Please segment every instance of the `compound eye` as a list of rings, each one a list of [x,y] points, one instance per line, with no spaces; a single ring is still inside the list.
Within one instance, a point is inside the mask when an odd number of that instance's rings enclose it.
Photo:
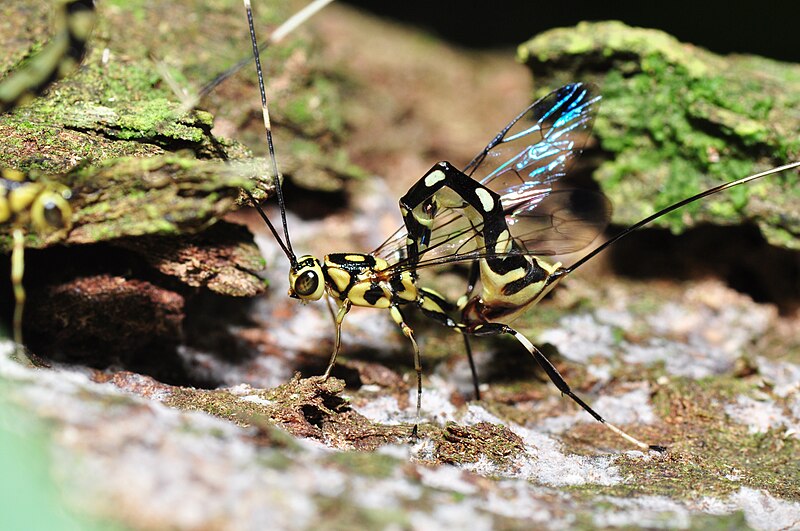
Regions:
[[[317,291],[319,284],[319,279],[317,273],[309,269],[298,276],[295,282],[294,291],[301,297],[307,297],[313,294]]]
[[[49,226],[53,228],[60,229],[64,227],[64,216],[62,210],[59,205],[52,201],[47,201],[43,206],[44,219]]]

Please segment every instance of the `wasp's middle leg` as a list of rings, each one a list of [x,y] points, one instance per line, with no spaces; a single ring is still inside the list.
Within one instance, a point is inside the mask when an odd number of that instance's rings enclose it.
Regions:
[[[451,303],[438,293],[428,288],[423,288],[420,288],[420,296],[417,303],[424,315],[458,332],[462,332],[463,328],[447,312],[453,311],[459,308]],[[480,400],[480,394],[479,385],[476,368],[473,357],[468,335],[464,335],[464,342],[471,373],[476,400]]]
[[[462,311],[471,297],[477,283],[479,277],[480,269],[477,263],[471,263],[466,292],[458,301],[456,307]],[[467,358],[471,372],[474,390],[475,400],[481,400],[479,384],[479,380],[470,342],[469,335],[464,334],[463,337]]]
[[[414,427],[412,431],[412,437],[416,438],[418,433],[418,427],[421,410],[422,382],[422,373],[420,351],[414,336],[413,331],[405,321],[404,317],[401,312],[398,305],[395,304],[390,307],[390,312],[393,319],[400,327],[404,335],[411,341],[414,353],[414,367],[416,372],[417,386],[416,417]]]

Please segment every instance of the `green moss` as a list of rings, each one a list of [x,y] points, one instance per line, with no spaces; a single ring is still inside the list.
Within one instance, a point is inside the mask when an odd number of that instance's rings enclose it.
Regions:
[[[743,56],[721,57],[696,47],[687,46],[659,31],[628,27],[618,22],[600,22],[547,31],[521,46],[519,57],[530,66],[540,85],[540,94],[560,84],[577,80],[591,80],[600,85],[604,103],[595,125],[595,134],[609,157],[594,174],[615,206],[614,222],[629,225],[659,209],[715,185],[800,158],[798,135],[800,120],[794,112],[800,87],[800,67],[759,58]],[[768,197],[795,197],[794,209],[771,202],[754,206],[750,200],[755,194],[751,185],[710,197],[668,215],[655,223],[678,233],[700,222],[728,224],[749,220],[756,221],[773,244],[800,249],[800,216],[795,203],[800,194],[794,177],[774,175],[762,182]]]
[[[357,529],[407,529],[411,528],[408,509],[385,507],[371,509],[354,505],[351,496],[344,495],[336,498],[318,498],[317,503],[317,510],[316,523],[309,526],[311,528],[323,528],[338,531]]]
[[[58,83],[43,97],[12,114],[0,116],[0,135],[5,138],[0,164],[26,171],[37,169],[53,174],[69,171],[82,159],[86,165],[126,156],[148,157],[179,149],[190,149],[199,157],[230,159],[249,155],[240,145],[212,136],[213,115],[202,111],[186,112],[180,99],[166,82],[164,71],[191,94],[193,85],[208,81],[221,69],[244,57],[250,50],[247,32],[240,31],[244,23],[241,8],[229,3],[159,4],[136,2],[111,2],[105,6],[92,36],[89,53],[79,72]],[[285,169],[288,174],[298,173],[301,181],[324,182],[323,189],[340,189],[342,177],[358,175],[360,170],[351,164],[338,143],[344,130],[338,86],[320,72],[309,67],[311,43],[300,32],[268,53],[268,74],[288,90],[275,98],[274,121],[294,124],[282,131],[307,143],[317,143],[321,134],[331,139],[310,158],[300,153],[294,168],[291,155]],[[228,122],[247,121],[259,106],[256,83],[249,81],[253,105],[243,105],[240,98],[216,102]],[[293,9],[287,2],[256,9],[257,24],[267,28],[286,19]],[[262,146],[263,127],[255,120],[256,146]],[[115,232],[104,229],[91,232],[103,236]],[[49,30],[44,23],[43,41]],[[234,78],[228,85],[242,84]],[[206,27],[214,27],[216,32],[206,32]],[[208,209],[199,209],[207,217]],[[221,40],[219,35],[232,36]]]
[[[179,409],[203,411],[212,415],[226,419],[241,425],[247,424],[244,419],[262,412],[263,408],[254,403],[244,401],[224,390],[216,391],[208,391],[185,388],[181,388],[172,393],[168,400],[168,404]]]

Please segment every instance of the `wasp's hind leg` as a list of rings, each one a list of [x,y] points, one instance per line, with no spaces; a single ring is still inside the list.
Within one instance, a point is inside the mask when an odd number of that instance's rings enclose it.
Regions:
[[[481,323],[471,325],[459,324],[463,328],[462,333],[479,336],[483,336],[507,334],[512,336],[529,352],[559,390],[573,400],[598,421],[615,433],[645,451],[652,450],[663,452],[667,448],[657,445],[649,445],[640,441],[607,421],[574,393],[561,375],[543,353],[522,334],[507,325],[496,323]]]
[[[457,323],[444,312],[442,308],[444,300],[438,294],[422,287],[421,291],[425,294],[421,299],[420,306],[426,315],[435,319],[444,325],[452,328],[456,331],[465,335],[486,336],[507,334],[512,336],[528,351],[547,374],[550,379],[562,393],[568,396],[602,424],[615,433],[643,450],[665,451],[666,447],[655,445],[649,445],[640,441],[607,421],[574,393],[558,371],[541,351],[527,339],[524,335],[507,325],[496,323],[485,323],[471,324]]]

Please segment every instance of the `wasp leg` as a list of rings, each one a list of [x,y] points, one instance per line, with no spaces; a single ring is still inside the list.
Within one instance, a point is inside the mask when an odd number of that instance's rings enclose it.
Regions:
[[[23,341],[22,334],[22,320],[26,295],[23,284],[24,266],[24,234],[22,230],[18,228],[13,230],[13,241],[11,277],[15,298],[15,308],[13,318],[13,334],[14,340],[18,345],[22,345]]]
[[[479,381],[477,371],[472,353],[472,350],[468,335],[462,335],[464,342],[467,358],[471,372],[474,391],[475,400],[481,400],[481,396],[479,386]]]
[[[513,336],[534,358],[558,389],[573,400],[598,421],[615,433],[645,451],[652,450],[663,452],[667,448],[657,445],[649,445],[640,441],[607,421],[573,392],[567,383],[557,370],[542,352],[535,346],[522,334],[507,325],[495,323],[480,323],[482,324],[468,325],[460,324],[459,326],[464,328],[462,333],[479,336],[497,335],[506,334]]]
[[[470,267],[466,292],[458,301],[456,305],[459,311],[464,309],[471,296],[479,277],[480,270],[477,262],[473,262]],[[471,346],[468,335],[463,335],[466,353],[472,376],[475,395],[475,400],[481,400],[479,385],[479,381]]]
[[[349,311],[351,307],[351,303],[349,299],[345,299],[344,301],[340,302],[338,311],[335,316],[334,319],[336,330],[334,347],[329,364],[323,376],[323,379],[328,379],[333,368],[334,367],[341,343],[341,331],[342,323],[346,315]]]
[[[455,168],[450,163],[440,162],[428,171],[400,200],[399,205],[408,234],[407,247],[408,260],[410,264],[418,263],[421,255],[428,247],[435,217],[439,208],[446,208],[462,210],[490,252],[500,254],[507,252],[511,245],[511,237],[508,231],[499,195]]]
[[[421,295],[417,303],[424,315],[458,332],[462,332],[464,329],[445,312],[454,310],[459,308],[431,289],[423,287],[419,289]],[[479,382],[476,368],[472,354],[471,346],[467,335],[464,335],[464,340],[467,357],[471,371],[472,379],[476,400],[480,400]]]
[[[417,438],[421,409],[422,383],[422,373],[420,351],[412,330],[406,323],[398,305],[391,305],[390,312],[393,319],[400,327],[404,335],[411,341],[414,353],[414,367],[416,372],[417,384],[416,418],[412,432],[412,438]]]
[[[502,255],[510,250],[513,244],[506,222],[499,195],[445,162],[440,162],[410,188],[407,194],[400,199],[400,207],[408,234],[407,247],[408,260],[412,264],[418,263],[421,255],[428,246],[437,210],[443,208],[462,210],[478,236],[478,247],[484,245],[488,252]],[[466,294],[458,301],[457,308],[462,310],[466,305],[479,277],[480,269],[474,263],[470,272]],[[496,267],[499,271],[517,269],[528,264],[522,256],[499,259],[501,263]],[[476,399],[480,398],[478,378],[469,341],[465,336],[465,346],[472,376]],[[455,323],[440,309],[428,313],[425,304],[421,303],[422,310],[447,326],[455,327]]]

